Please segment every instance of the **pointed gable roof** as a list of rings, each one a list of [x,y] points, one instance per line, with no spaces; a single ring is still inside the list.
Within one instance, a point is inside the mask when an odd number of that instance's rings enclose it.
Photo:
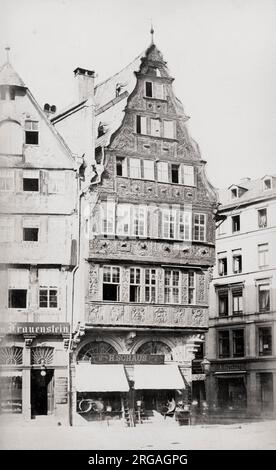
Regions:
[[[0,69],[0,85],[9,85],[13,86],[26,87],[20,76],[17,73],[9,62],[6,62]]]

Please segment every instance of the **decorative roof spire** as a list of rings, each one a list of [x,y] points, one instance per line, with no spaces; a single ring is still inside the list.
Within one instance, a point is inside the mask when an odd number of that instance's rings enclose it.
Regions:
[[[154,42],[154,29],[152,24],[152,20],[151,22],[151,28],[150,32],[151,36],[151,43],[153,46]]]
[[[8,45],[6,48],[5,46],[7,61],[8,64],[9,62],[9,56],[10,48]]]

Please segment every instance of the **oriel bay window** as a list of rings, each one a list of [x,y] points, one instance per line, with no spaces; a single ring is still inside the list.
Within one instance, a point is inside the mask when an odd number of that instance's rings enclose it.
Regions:
[[[117,176],[121,176],[126,177],[128,176],[127,167],[127,159],[124,157],[116,157],[116,172]]]
[[[147,222],[146,218],[147,212],[145,207],[140,205],[138,206],[133,206],[132,209],[133,230],[133,235],[136,236],[145,237],[146,235],[146,222]]]
[[[259,327],[258,330],[258,345],[259,355],[262,356],[267,356],[272,355],[272,327]]]
[[[119,301],[120,299],[120,267],[108,266],[104,266],[103,269],[103,300],[110,301]]]
[[[130,277],[129,294],[129,298],[130,302],[140,302],[141,298],[141,269],[139,268],[130,268]]]
[[[180,209],[176,209],[162,208],[162,237],[166,239],[177,239],[186,241],[191,240],[191,212]]]
[[[165,292],[164,290],[165,303],[171,303],[176,304],[180,303],[180,271],[176,270],[165,270]]]
[[[145,271],[145,302],[150,302],[154,303],[156,300],[156,270],[154,269],[146,268]]]
[[[190,271],[188,273],[188,303],[191,304],[195,304],[195,273]]]
[[[205,241],[206,237],[206,218],[205,214],[194,213],[194,240],[197,241]]]
[[[101,233],[107,235],[114,235],[115,233],[115,205],[114,201],[110,200],[112,201],[107,201],[102,203],[101,208]]]
[[[141,160],[137,158],[129,158],[129,174],[130,178],[139,179],[141,179]]]

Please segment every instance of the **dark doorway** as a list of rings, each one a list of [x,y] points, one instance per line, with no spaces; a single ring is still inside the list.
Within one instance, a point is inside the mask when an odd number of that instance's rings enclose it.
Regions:
[[[53,413],[54,403],[54,370],[48,369],[45,376],[41,375],[42,370],[31,370],[31,412],[32,416],[41,415],[48,415]]]

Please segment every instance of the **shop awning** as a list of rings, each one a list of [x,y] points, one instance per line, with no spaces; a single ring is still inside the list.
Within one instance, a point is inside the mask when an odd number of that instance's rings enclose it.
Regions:
[[[22,376],[22,370],[0,370],[0,377],[18,377]]]
[[[184,389],[185,385],[182,377],[179,370],[178,366],[174,364],[175,365],[134,365],[134,389],[141,389],[162,390],[169,389]]]
[[[129,387],[127,379],[125,373],[123,365],[95,365],[90,363],[88,364],[78,364],[76,367],[76,390],[79,392],[110,392],[112,391],[125,392],[129,391]]]

